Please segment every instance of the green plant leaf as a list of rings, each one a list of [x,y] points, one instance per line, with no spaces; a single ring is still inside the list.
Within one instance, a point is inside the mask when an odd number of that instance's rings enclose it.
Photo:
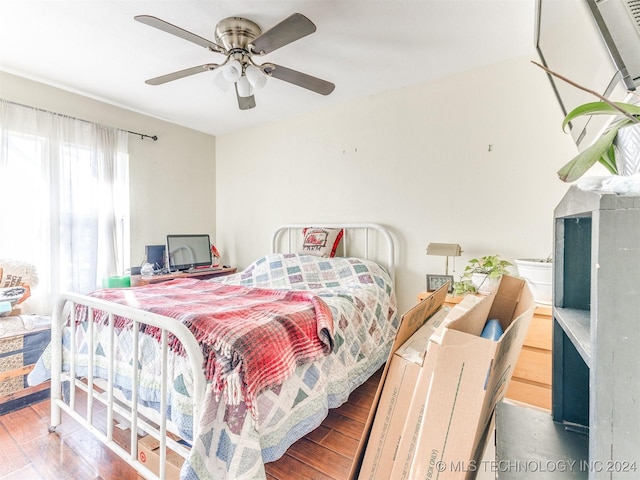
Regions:
[[[617,110],[612,106],[604,102],[593,102],[580,105],[567,114],[562,124],[563,132],[567,124],[574,119],[580,116],[587,115],[622,115],[620,111]],[[613,102],[616,105],[626,112],[631,115],[640,115],[640,106],[619,102]],[[633,121],[627,118],[627,122],[631,123]]]
[[[558,171],[558,175],[561,180],[565,182],[573,182],[579,178],[590,168],[606,154],[610,155],[610,149],[616,136],[620,126],[616,126],[606,132],[593,144],[581,152]]]
[[[615,149],[613,144],[604,152],[599,161],[610,173],[614,174],[618,174],[617,167],[617,163],[615,159]]]
[[[462,281],[454,282],[453,287],[454,294],[457,296],[464,295],[468,293],[475,293],[476,289],[470,281],[464,280],[460,280]]]

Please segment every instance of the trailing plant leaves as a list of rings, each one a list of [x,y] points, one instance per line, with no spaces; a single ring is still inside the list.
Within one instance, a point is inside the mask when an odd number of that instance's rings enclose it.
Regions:
[[[577,107],[567,114],[562,124],[563,131],[567,124],[571,121],[576,118],[583,115],[622,115],[621,112],[616,109],[612,106],[604,102],[590,102]],[[630,115],[640,115],[640,106],[633,105],[619,102],[612,102]],[[627,121],[631,123],[633,121],[627,118]]]
[[[581,152],[558,171],[558,175],[561,180],[567,182],[573,182],[579,178],[590,168],[605,155],[610,155],[610,149],[620,127],[618,126],[604,133],[596,142]]]
[[[459,281],[453,283],[454,294],[459,295],[476,292],[476,289],[471,280],[473,275],[477,273],[486,275],[490,278],[498,278],[508,272],[508,268],[512,263],[502,259],[497,255],[488,255],[478,258],[472,258],[465,267],[464,272]]]

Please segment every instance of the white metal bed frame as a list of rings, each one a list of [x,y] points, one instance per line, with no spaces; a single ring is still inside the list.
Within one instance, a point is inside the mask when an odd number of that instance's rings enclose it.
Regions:
[[[390,233],[384,226],[374,223],[328,223],[310,224],[286,224],[279,227],[274,231],[272,239],[272,253],[278,251],[278,241],[284,236],[286,236],[287,246],[287,253],[295,252],[296,242],[291,235],[296,235],[300,239],[301,231],[306,228],[341,228],[345,231],[341,241],[342,249],[342,256],[346,256],[348,251],[348,232],[351,230],[364,230],[364,253],[363,258],[370,259],[370,240],[369,235],[371,230],[376,232],[383,238],[386,248],[386,260],[385,265],[392,280],[395,280],[395,250],[394,241]]]
[[[139,325],[144,324],[159,328],[161,332],[161,363],[162,367],[160,412],[166,412],[168,387],[172,379],[167,378],[168,334],[174,335],[182,344],[193,375],[193,439],[197,438],[197,427],[205,395],[206,381],[202,367],[203,357],[200,346],[186,326],[168,317],[75,293],[66,293],[61,296],[53,313],[51,341],[51,424],[48,430],[53,433],[62,420],[62,411],[67,413],[145,478],[165,480],[166,476],[166,449],[170,448],[183,457],[187,457],[189,449],[168,435],[169,429],[164,415],[156,415],[153,421],[145,414],[144,407],[138,407],[138,384],[134,381],[130,405],[117,401],[114,383],[115,315],[132,320],[132,332],[139,332]],[[322,228],[344,228],[343,253],[347,251],[347,230],[364,230],[365,258],[369,258],[370,229],[378,232],[386,245],[386,269],[394,280],[395,258],[394,241],[387,229],[375,223],[319,223],[315,224],[288,224],[277,228],[272,237],[272,252],[277,252],[278,240],[283,233],[287,234],[289,252],[292,252],[292,234],[312,225]],[[62,372],[62,343],[63,329],[70,312],[74,312],[77,305],[88,306],[87,330],[89,358],[87,366],[88,376],[84,379],[76,377],[76,342],[71,342],[71,354],[69,372]],[[105,392],[107,397],[93,388],[100,380],[94,378],[93,371],[95,349],[93,343],[94,315],[95,310],[107,311],[109,334],[108,356],[109,361]],[[157,476],[138,460],[138,434],[141,429],[159,440],[160,469]],[[114,438],[114,421],[118,416],[130,424],[130,451],[119,445]],[[107,411],[106,434],[93,424],[94,402],[99,402],[105,406]],[[76,389],[84,391],[87,395],[86,411],[84,415],[77,410]],[[63,399],[62,384],[66,381],[70,382],[69,404]],[[138,359],[140,335],[133,335],[133,356]],[[71,338],[75,338],[77,325],[73,320],[69,326]],[[137,362],[132,362],[133,379],[138,378]]]

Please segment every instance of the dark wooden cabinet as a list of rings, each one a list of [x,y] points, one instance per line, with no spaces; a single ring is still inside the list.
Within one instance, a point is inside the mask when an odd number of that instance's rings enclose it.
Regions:
[[[16,334],[9,333],[0,337],[0,415],[23,407],[48,398],[50,390],[48,382],[33,386],[28,386],[26,378],[49,343],[51,337],[50,320],[39,316],[38,325],[30,326],[31,330],[25,330]],[[0,328],[12,321],[11,318],[16,318],[16,322],[20,321],[18,317],[0,318]]]

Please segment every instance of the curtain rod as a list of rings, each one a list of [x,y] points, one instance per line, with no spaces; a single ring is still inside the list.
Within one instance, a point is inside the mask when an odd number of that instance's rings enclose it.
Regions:
[[[73,116],[62,114],[44,109],[27,105],[21,104],[13,101],[5,100],[8,104],[9,103],[27,108],[31,108],[35,110],[51,114],[76,120],[83,122],[96,124],[96,122],[91,122],[87,120],[78,118]],[[140,139],[149,138],[154,141],[158,141],[158,137],[155,135],[149,135],[128,130],[121,129],[116,127],[111,127],[118,129],[116,130],[124,131],[130,134],[142,137]]]
[[[141,139],[148,138],[152,139],[153,141],[157,141],[158,139],[159,138],[155,135],[152,136],[150,135],[140,133],[127,130],[125,131],[127,132],[141,137]]]

